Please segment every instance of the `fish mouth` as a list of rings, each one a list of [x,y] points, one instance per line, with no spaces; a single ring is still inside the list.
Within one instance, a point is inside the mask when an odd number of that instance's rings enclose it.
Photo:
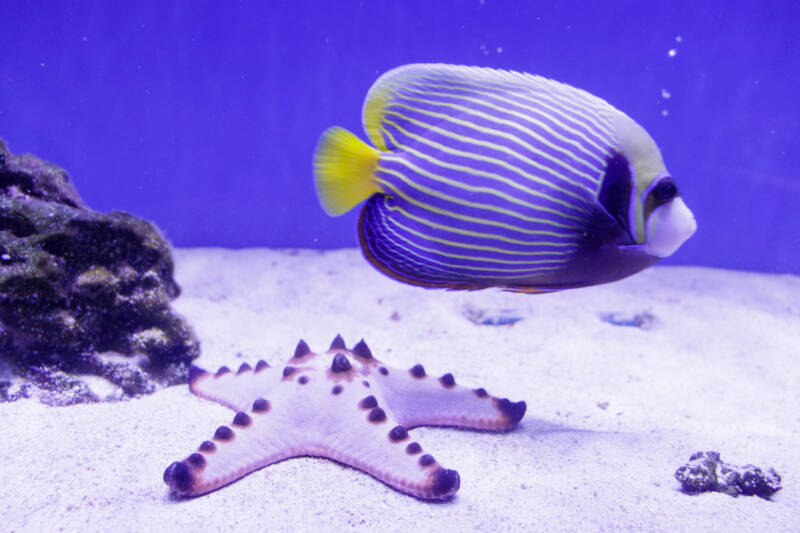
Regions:
[[[679,196],[669,202],[658,207],[651,213],[647,223],[647,236],[642,251],[652,256],[663,258],[670,256],[687,240],[696,232],[697,225],[694,215]]]

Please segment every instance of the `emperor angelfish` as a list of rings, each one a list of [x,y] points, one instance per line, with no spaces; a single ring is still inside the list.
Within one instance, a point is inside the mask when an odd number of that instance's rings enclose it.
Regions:
[[[641,126],[602,99],[562,83],[525,73],[443,64],[412,64],[391,70],[380,77],[369,90],[363,108],[363,125],[375,149],[342,128],[332,127],[322,134],[314,155],[314,180],[321,207],[332,216],[340,215],[367,199],[360,216],[358,233],[364,255],[377,269],[400,281],[424,287],[459,289],[498,287],[520,292],[543,292],[605,283],[625,278],[674,253],[696,230],[695,218],[684,203],[653,139]]]

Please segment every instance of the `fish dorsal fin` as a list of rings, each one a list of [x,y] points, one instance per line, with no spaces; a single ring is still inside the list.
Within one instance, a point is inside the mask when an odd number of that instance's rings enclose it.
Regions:
[[[477,98],[485,98],[489,95],[506,93],[535,94],[590,112],[606,123],[612,114],[621,113],[603,100],[587,92],[565,84],[539,76],[520,72],[488,68],[441,64],[410,64],[393,69],[385,73],[376,80],[370,89],[365,100],[362,112],[363,125],[367,134],[377,148],[384,151],[391,149],[381,133],[381,124],[384,120],[386,107],[404,91],[424,89],[430,87],[456,88],[463,94],[469,94]]]

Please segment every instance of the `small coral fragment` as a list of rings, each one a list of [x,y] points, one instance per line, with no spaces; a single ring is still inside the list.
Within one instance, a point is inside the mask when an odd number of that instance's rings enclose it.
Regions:
[[[755,495],[768,500],[774,493],[781,489],[781,477],[771,468],[765,471],[758,467],[751,465],[738,466],[721,461],[719,452],[713,451],[694,453],[687,464],[677,469],[674,477],[681,483],[683,492],[690,494],[713,491],[725,493],[735,497],[739,495]]]

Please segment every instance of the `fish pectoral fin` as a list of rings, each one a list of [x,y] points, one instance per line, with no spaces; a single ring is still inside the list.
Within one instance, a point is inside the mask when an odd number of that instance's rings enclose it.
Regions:
[[[319,139],[314,155],[314,181],[320,205],[330,216],[337,216],[345,213],[361,202],[381,190],[374,181],[374,175],[381,153],[345,129],[338,127],[332,127],[325,131]]]

